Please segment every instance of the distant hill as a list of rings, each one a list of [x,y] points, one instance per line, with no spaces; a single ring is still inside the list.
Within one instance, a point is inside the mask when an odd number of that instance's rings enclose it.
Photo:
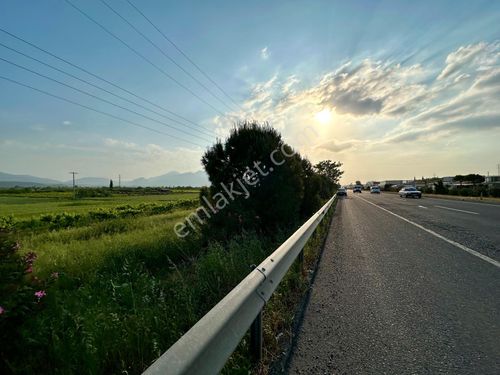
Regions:
[[[27,187],[32,186],[42,186],[59,185],[63,185],[63,182],[51,179],[37,177],[29,175],[19,175],[11,174],[0,172],[0,181],[3,187],[18,186],[23,186]]]
[[[49,185],[31,182],[15,181],[0,181],[0,188],[4,188],[21,187],[42,187],[47,186]]]
[[[108,187],[109,185],[110,179],[106,178],[96,177],[84,177],[80,178],[76,178],[76,184],[77,186],[86,187]],[[69,180],[64,182],[65,186],[66,185],[72,186],[72,180]],[[118,185],[118,181],[113,181],[117,185]]]
[[[128,186],[135,187],[140,186],[144,187],[167,186],[192,186],[194,187],[205,186],[209,184],[208,177],[204,171],[182,173],[173,171],[159,176],[148,178],[140,178],[129,181],[122,181],[122,186]],[[28,175],[17,175],[0,172],[0,187],[22,187],[61,186],[72,186],[72,180],[65,181],[61,181]],[[99,177],[84,177],[78,178],[78,175],[75,183],[79,186],[88,187],[105,187],[109,186],[109,178]],[[118,187],[118,179],[113,179],[114,185]]]
[[[181,173],[173,171],[159,176],[148,178],[140,178],[125,182],[124,185],[129,186],[198,186],[196,187],[209,185],[208,177],[204,171]]]

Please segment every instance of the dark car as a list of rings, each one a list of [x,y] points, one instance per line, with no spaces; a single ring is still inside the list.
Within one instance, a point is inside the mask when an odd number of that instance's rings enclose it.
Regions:
[[[406,197],[419,198],[419,200],[422,196],[422,193],[414,187],[403,187],[399,192],[399,196],[401,197],[408,198]]]
[[[355,186],[353,189],[353,193],[362,193],[362,187],[360,186]]]

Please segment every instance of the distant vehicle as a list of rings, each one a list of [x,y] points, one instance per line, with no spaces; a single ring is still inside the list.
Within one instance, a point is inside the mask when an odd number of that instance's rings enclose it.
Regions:
[[[360,185],[355,185],[353,189],[353,193],[362,193],[362,186]]]
[[[372,186],[370,189],[370,193],[373,193],[371,194],[375,193],[380,194],[381,190],[380,192],[380,187],[378,186]]]
[[[399,196],[402,197],[406,198],[408,197],[419,198],[419,200],[422,196],[422,193],[414,187],[403,187],[399,192]]]
[[[337,196],[347,196],[347,190],[345,188],[341,187],[342,188],[339,188],[337,192]]]

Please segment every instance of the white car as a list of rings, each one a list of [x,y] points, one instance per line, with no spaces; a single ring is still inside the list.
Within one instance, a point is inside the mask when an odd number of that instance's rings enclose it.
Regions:
[[[422,193],[414,187],[403,187],[399,192],[399,196],[401,197],[408,198],[406,197],[419,198],[419,200],[422,196]]]
[[[337,196],[347,196],[347,190],[345,188],[341,187],[342,188],[339,188],[337,192]]]
[[[380,194],[381,190],[380,192],[380,187],[378,186],[372,186],[370,189],[370,193],[371,193],[374,194],[372,193]]]

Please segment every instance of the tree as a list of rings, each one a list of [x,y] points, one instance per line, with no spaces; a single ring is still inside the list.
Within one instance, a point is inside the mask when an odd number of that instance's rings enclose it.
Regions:
[[[457,176],[453,177],[453,181],[461,183],[460,184],[461,187],[464,180],[465,180],[465,176],[461,175],[455,175]]]
[[[485,177],[481,175],[477,174],[469,174],[465,176],[464,175],[464,180],[465,180],[472,183],[475,187],[477,185],[475,184],[480,184],[484,182],[485,181]]]
[[[438,181],[434,183],[434,192],[437,194],[448,194],[448,188],[444,185],[442,180],[440,178]]]
[[[110,179],[109,188],[111,191],[113,188],[113,181],[114,180]]]
[[[355,185],[361,185],[361,181],[357,180],[355,183],[357,184]]]
[[[333,184],[337,185],[340,179],[344,172],[340,169],[343,164],[340,162],[333,162],[330,160],[325,160],[317,163],[314,167],[318,174],[325,177]]]
[[[234,128],[225,142],[219,141],[207,150],[202,158],[202,164],[208,175],[211,186],[202,198],[205,203],[208,229],[213,237],[226,239],[237,233],[247,230],[270,232],[281,226],[289,226],[299,221],[304,193],[304,182],[305,174],[301,157],[288,145],[284,143],[279,133],[269,125],[245,122]]]

